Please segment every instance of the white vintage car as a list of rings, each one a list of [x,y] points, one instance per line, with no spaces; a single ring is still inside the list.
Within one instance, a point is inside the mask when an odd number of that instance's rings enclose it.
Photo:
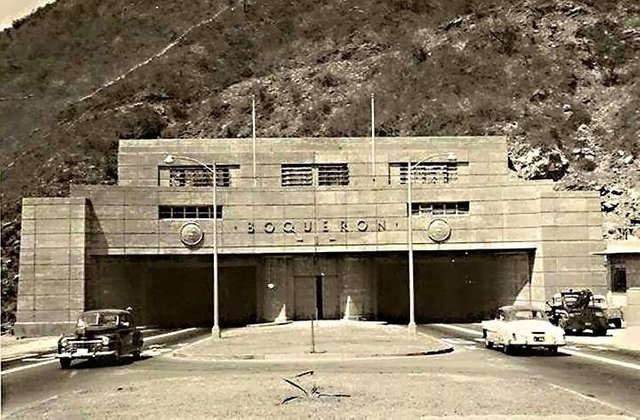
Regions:
[[[550,323],[544,311],[525,306],[504,306],[499,308],[495,319],[482,322],[483,336],[486,348],[492,348],[498,344],[508,354],[518,348],[544,347],[553,353],[557,352],[559,346],[565,345],[564,330]]]

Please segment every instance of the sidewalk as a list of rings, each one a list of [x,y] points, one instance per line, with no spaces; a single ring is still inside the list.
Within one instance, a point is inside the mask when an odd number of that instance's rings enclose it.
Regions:
[[[345,321],[318,321],[314,323],[315,352],[312,352],[311,329],[311,321],[297,321],[288,324],[250,327],[236,329],[224,330],[221,339],[209,337],[174,352],[173,356],[203,360],[265,359],[272,360],[311,359],[336,358],[340,359],[391,356],[413,356],[445,353],[453,350],[449,344],[421,333],[414,336],[409,334],[406,327],[373,322]]]
[[[24,357],[30,355],[34,355],[45,352],[55,352],[57,348],[57,342],[60,336],[53,336],[17,339],[15,336],[3,335],[0,342],[0,355],[2,362],[19,357]]]
[[[618,332],[612,339],[610,344],[614,347],[627,351],[640,352],[640,326],[631,326],[623,329]]]

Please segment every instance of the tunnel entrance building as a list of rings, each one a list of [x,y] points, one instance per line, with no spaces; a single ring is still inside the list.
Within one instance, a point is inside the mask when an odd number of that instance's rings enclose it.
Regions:
[[[371,139],[365,138],[203,139],[121,140],[118,155],[118,186],[73,186],[67,198],[27,198],[23,199],[18,312],[15,330],[19,336],[55,334],[72,330],[78,314],[87,309],[132,306],[141,324],[161,327],[212,326],[213,316],[213,254],[218,255],[218,298],[221,327],[273,321],[317,318],[383,320],[405,324],[409,318],[409,237],[413,247],[415,310],[416,322],[477,321],[490,315],[500,305],[522,303],[542,306],[550,295],[567,287],[588,287],[603,294],[608,286],[601,252],[604,248],[599,198],[594,192],[555,192],[552,181],[522,181],[508,171],[506,141],[503,137],[404,137]]]

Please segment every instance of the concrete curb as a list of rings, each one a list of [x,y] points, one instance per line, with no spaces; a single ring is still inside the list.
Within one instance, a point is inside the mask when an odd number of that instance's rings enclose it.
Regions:
[[[292,321],[280,321],[276,322],[260,323],[246,325],[246,327],[241,327],[237,329],[250,328],[255,328],[272,327],[276,326],[292,324],[294,322]],[[234,328],[229,328],[231,329],[224,329],[227,330],[231,330]]]
[[[371,354],[329,353],[319,352],[314,354],[310,353],[276,354],[212,354],[194,355],[178,351],[172,353],[173,357],[185,359],[190,359],[202,361],[239,361],[254,360],[285,361],[292,360],[296,361],[305,360],[348,360],[370,358],[410,357],[429,356],[434,355],[447,354],[454,351],[454,346],[446,345],[441,348],[430,350],[416,352],[400,353],[369,353]]]
[[[430,339],[435,340],[441,344],[444,350],[438,353],[430,353],[433,354],[438,354],[449,353],[454,351],[454,346],[449,343],[446,342],[440,338],[435,337],[430,335],[423,332],[417,331],[416,333],[425,337],[427,337]]]
[[[226,354],[216,353],[196,355],[185,352],[184,349],[179,349],[172,352],[172,356],[177,358],[198,360],[203,361],[231,361],[264,360],[276,361],[327,360],[348,360],[383,357],[413,357],[446,354],[454,351],[454,346],[446,342],[441,339],[422,332],[416,332],[417,335],[439,343],[439,347],[429,350],[413,352],[383,353],[333,353],[319,352],[314,354],[310,353],[270,353],[266,354],[252,353],[246,353]],[[291,323],[291,320],[279,323],[253,324],[252,328],[259,328],[263,326],[275,326]],[[389,325],[383,321],[367,324],[370,326]]]

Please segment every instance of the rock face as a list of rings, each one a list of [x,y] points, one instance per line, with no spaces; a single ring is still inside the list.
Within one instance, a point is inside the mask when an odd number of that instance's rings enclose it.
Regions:
[[[511,165],[522,178],[527,179],[552,179],[557,181],[565,176],[569,167],[569,161],[561,150],[555,149],[545,151],[538,147],[533,148],[526,150],[526,147],[521,147],[518,152],[510,154]]]

